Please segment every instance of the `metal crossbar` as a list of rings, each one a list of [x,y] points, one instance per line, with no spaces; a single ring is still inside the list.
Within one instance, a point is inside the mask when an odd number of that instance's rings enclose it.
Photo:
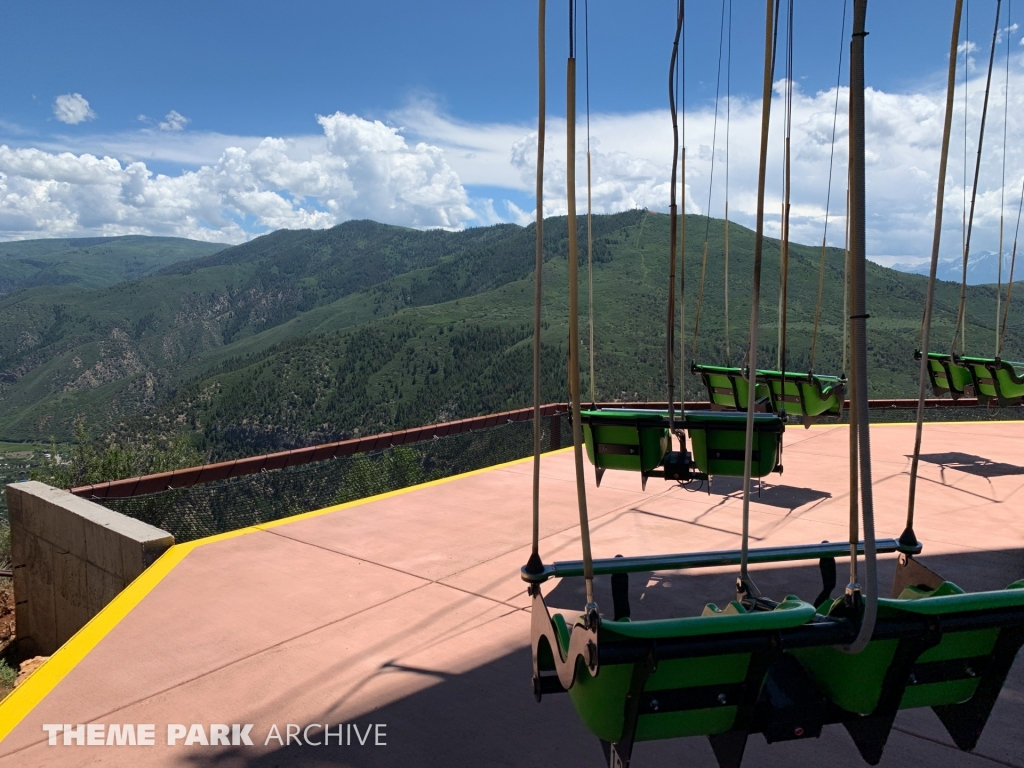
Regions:
[[[740,550],[723,550],[718,551],[594,559],[594,575],[690,569],[723,566],[734,566],[740,563]],[[749,550],[748,563],[770,563],[850,556],[850,545],[846,542],[756,548]],[[551,578],[577,577],[582,575],[582,561],[559,561],[545,567],[541,573],[535,574],[522,573],[523,580],[532,583],[542,583]],[[921,551],[921,544],[907,548],[894,538],[875,540],[876,551],[880,554],[898,552],[916,554]],[[864,540],[858,542],[858,556],[864,552]]]

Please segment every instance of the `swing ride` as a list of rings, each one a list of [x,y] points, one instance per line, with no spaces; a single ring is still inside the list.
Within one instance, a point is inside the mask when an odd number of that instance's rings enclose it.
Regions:
[[[1001,211],[999,230],[995,357],[970,357],[963,352],[966,342],[966,292],[969,257],[991,82],[999,33],[1001,0],[997,0],[995,28],[993,33],[981,114],[969,213],[965,211],[965,228],[962,258],[962,276],[956,324],[950,353],[928,352],[926,370],[934,394],[939,397],[948,393],[953,401],[965,396],[977,397],[979,405],[1009,407],[1024,404],[1024,363],[1003,360],[1000,355],[1005,336],[1008,312],[1012,290],[1017,241],[1024,202],[1023,186],[1011,256],[1011,265],[1005,307],[1002,301],[1002,274],[1004,219]],[[1006,60],[1007,69],[1004,84],[1004,105],[1002,162],[1003,182],[1001,188],[1000,211],[1004,203],[1009,75],[1010,50],[1008,46]],[[966,177],[966,149],[967,127],[965,106],[964,139]],[[914,349],[914,359],[921,362],[923,355],[921,349]],[[964,97],[966,106],[967,87],[965,78]]]
[[[600,740],[609,766],[628,766],[637,741],[707,736],[720,768],[740,766],[749,735],[761,732],[768,743],[818,737],[826,724],[843,724],[867,764],[879,763],[898,710],[931,706],[960,750],[974,749],[1024,638],[1024,579],[1003,590],[968,594],[916,560],[923,548],[914,531],[915,492],[921,445],[925,382],[934,363],[930,354],[922,360],[906,529],[898,539],[876,538],[868,424],[865,286],[864,50],[867,0],[853,0],[849,93],[848,314],[850,337],[850,542],[750,548],[751,480],[778,467],[786,406],[799,406],[807,419],[826,401],[826,386],[842,408],[843,379],[821,380],[816,402],[799,389],[805,378],[785,369],[785,261],[783,257],[779,368],[776,376],[764,376],[757,366],[759,298],[763,257],[765,185],[772,79],[781,0],[766,0],[763,85],[750,327],[745,365],[735,371],[698,369],[716,402],[736,412],[693,412],[675,408],[674,345],[677,242],[677,173],[680,157],[676,91],[684,17],[684,0],[679,0],[669,70],[669,103],[674,136],[670,201],[670,283],[666,339],[668,406],[664,411],[581,409],[575,183],[575,3],[569,0],[570,46],[567,68],[567,173],[569,250],[569,388],[582,560],[545,564],[539,553],[540,475],[539,364],[545,98],[545,1],[539,0],[539,103],[534,353],[534,446],[532,550],[521,574],[532,602],[533,691],[536,697],[566,692],[584,726]],[[596,559],[592,556],[583,459],[584,451],[600,475],[611,468],[681,481],[721,474],[743,477],[742,538],[737,550]],[[721,567],[738,567],[735,595],[722,608],[708,602],[701,615],[649,620],[630,617],[628,574]],[[750,577],[750,564],[819,560],[823,590],[811,603],[792,593],[774,599],[761,593]],[[921,347],[928,350],[953,102],[955,66],[963,0],[955,3],[931,265]],[[542,589],[551,579],[584,578],[586,605],[569,617],[549,609]],[[891,598],[881,596],[876,559],[883,554],[898,555]],[[610,575],[613,605],[610,617],[595,602],[594,578]],[[841,596],[834,598],[837,557],[849,557],[849,580]],[[791,60],[793,1],[788,1],[788,55]],[[788,232],[788,178],[783,231],[783,255]]]

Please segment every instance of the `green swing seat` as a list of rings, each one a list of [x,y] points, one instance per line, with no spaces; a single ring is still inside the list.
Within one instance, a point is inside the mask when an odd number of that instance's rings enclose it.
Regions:
[[[999,358],[981,358],[964,356],[959,359],[969,372],[973,382],[975,393],[981,403],[986,404],[994,400],[1001,408],[1019,405],[1024,401],[1024,379],[1020,378],[1016,371],[1016,367],[1024,367],[1024,364],[1007,362]]]
[[[709,476],[719,475],[742,477],[744,468],[746,414],[741,412],[705,411],[687,411],[684,419],[689,435],[694,465],[702,472]],[[783,472],[780,463],[784,425],[780,416],[770,413],[755,413],[752,455],[751,476],[757,478],[763,477],[772,472]]]
[[[805,427],[809,427],[819,418],[826,415],[833,416],[841,416],[845,395],[845,378],[807,373],[803,374],[786,372],[785,379],[780,371],[758,370],[758,378],[766,383],[770,391],[773,412],[779,413],[783,410],[790,414],[801,416]]]
[[[592,733],[605,742],[619,743],[635,728],[634,742],[699,735],[711,735],[746,727],[768,668],[766,651],[711,653],[692,657],[661,660],[650,666],[645,661],[603,665],[597,677],[580,670],[568,692],[579,717]],[[733,601],[723,610],[710,603],[699,617],[638,621],[603,621],[598,631],[598,645],[635,641],[663,643],[682,638],[703,640],[709,643],[752,633],[767,633],[803,625],[814,617],[814,607],[790,595],[772,611],[748,613],[741,603]],[[562,615],[553,616],[562,661],[568,657],[570,632]],[[549,671],[555,667],[545,659]]]
[[[671,446],[666,411],[602,409],[581,411],[582,431],[588,458],[596,470],[598,486],[606,470],[615,469],[642,473],[643,482],[662,465]],[[688,430],[693,458],[692,466],[707,476],[722,475],[743,477],[746,413],[714,411],[687,411],[677,416],[677,428]],[[779,463],[784,425],[779,417],[770,413],[755,413],[754,418],[754,440],[752,452],[752,477],[760,478],[774,471],[783,471]]]
[[[640,472],[645,484],[647,475],[661,465],[670,445],[669,431],[665,424],[666,413],[654,411],[612,410],[581,411],[582,430],[588,459],[596,469],[598,486],[605,470],[610,469]]]
[[[693,364],[691,366],[691,372],[700,377],[708,392],[708,399],[714,409],[746,410],[749,396],[749,382],[740,368]],[[765,383],[758,380],[755,384],[755,402],[766,408],[770,406],[770,391]]]
[[[933,392],[937,398],[948,393],[954,401],[963,396],[975,396],[975,383],[970,371],[951,355],[942,353],[929,352],[927,369]],[[914,359],[920,361],[923,353],[919,350],[914,350]]]
[[[628,760],[635,742],[702,735],[709,737],[720,766],[739,766],[748,736],[761,731],[770,742],[819,736],[825,724],[843,724],[868,764],[878,764],[898,710],[932,707],[959,748],[970,751],[976,745],[1024,638],[1024,583],[1021,579],[1004,590],[967,594],[947,581],[935,588],[907,585],[897,599],[880,599],[873,638],[860,654],[847,654],[837,647],[853,638],[842,633],[853,630],[844,598],[828,601],[818,611],[792,594],[769,610],[748,611],[742,603],[732,602],[723,611],[710,603],[700,617],[638,621],[606,619],[589,628],[581,615],[570,629],[561,613],[550,616],[537,589],[533,593],[535,683],[537,694],[567,691],[582,723],[610,749]]]
[[[872,640],[860,654],[847,654],[829,645],[789,650],[827,697],[834,710],[828,719],[845,723],[866,761],[877,764],[898,709],[932,707],[960,749],[973,749],[1024,639],[1024,579],[1003,590],[968,594],[948,581],[932,589],[907,585],[897,599],[879,599],[878,622]],[[818,610],[827,613],[843,612],[842,597]],[[906,627],[916,624],[925,631],[907,632]]]

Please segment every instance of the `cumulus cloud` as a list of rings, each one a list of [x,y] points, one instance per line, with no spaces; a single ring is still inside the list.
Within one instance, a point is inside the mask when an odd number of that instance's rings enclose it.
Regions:
[[[91,109],[87,100],[80,93],[57,95],[53,105],[54,115],[58,121],[68,124],[75,125],[96,118],[96,113]]]
[[[191,122],[190,118],[186,117],[175,110],[171,110],[165,117],[165,120],[159,123],[159,129],[165,131],[182,131],[187,124]]]
[[[868,254],[903,261],[930,254],[945,94],[944,89],[894,94],[870,88],[866,92]],[[797,242],[821,244],[828,198],[830,245],[843,245],[848,141],[845,85],[839,89],[839,110],[829,193],[829,177],[836,89],[807,94],[794,85],[791,236]],[[593,211],[606,214],[634,206],[666,211],[669,203],[672,135],[667,109],[640,113],[591,115]],[[533,125],[469,125],[419,107],[400,114],[409,131],[442,147],[463,180],[485,178],[519,193],[517,200],[532,199],[538,139]],[[1007,222],[1014,221],[1024,167],[1024,59],[1011,61],[1006,159],[1006,190],[1002,189],[1002,127],[1004,99],[1002,83],[994,82],[989,103],[988,130],[981,170],[972,249],[998,250],[999,211],[1004,210]],[[724,214],[725,161],[722,109],[715,138],[714,104],[689,109],[685,121],[686,170],[685,209],[691,213]],[[734,98],[731,107],[729,174],[729,207],[731,219],[754,226],[761,111],[759,100]],[[954,138],[945,190],[943,256],[950,257],[959,252],[961,215],[965,186],[969,197],[971,178],[963,179],[964,85],[960,82],[954,109]],[[766,233],[779,236],[782,199],[782,82],[774,85],[766,194]],[[545,216],[566,213],[565,119],[548,118],[545,157]],[[972,173],[984,90],[984,72],[968,81],[968,172]],[[586,210],[586,139],[582,125],[577,129],[576,170],[578,212]],[[534,219],[534,210],[504,201],[511,219],[524,224]],[[713,142],[715,146],[714,185],[708,203]]]
[[[447,164],[442,149],[421,142],[411,146],[396,128],[339,112],[317,118],[323,132],[318,142],[265,138],[248,149],[228,146],[214,162],[175,176],[154,173],[140,160],[123,162],[113,157],[0,145],[0,231],[9,237],[65,236],[72,234],[166,234],[210,240],[242,241],[255,232],[286,228],[324,228],[354,217],[418,227],[460,228],[475,217],[457,173]]]
[[[459,227],[504,219],[526,224],[535,218],[531,204],[537,152],[536,126],[525,123],[471,123],[454,119],[425,102],[391,114],[391,125],[341,113],[318,118],[320,133],[280,138],[229,136],[208,132],[146,129],[114,135],[68,136],[0,150],[0,238],[87,233],[151,233],[236,241],[271,228],[329,226],[354,216],[417,227]],[[914,93],[891,93],[869,88],[866,94],[868,254],[881,260],[908,262],[930,254],[945,92],[940,85]],[[794,241],[817,245],[823,236],[832,152],[828,243],[842,245],[845,226],[847,127],[845,86],[839,89],[839,115],[833,147],[834,89],[808,94],[794,86],[791,232]],[[639,113],[591,115],[594,212],[608,213],[634,207],[668,210],[672,137],[667,109]],[[1003,83],[993,82],[971,249],[996,251],[1000,211],[1014,224],[1024,168],[1024,54],[1011,61],[1004,193],[1002,171]],[[683,144],[687,147],[684,204],[687,212],[723,216],[726,165],[721,110],[716,134],[713,103],[691,105],[684,122]],[[758,100],[734,97],[731,107],[728,207],[733,221],[754,226],[761,107]],[[955,105],[953,150],[945,186],[943,258],[959,252],[961,208],[972,179],[963,177],[964,84],[960,81]],[[554,115],[547,120],[545,216],[566,213],[566,122]],[[766,232],[780,234],[782,179],[782,81],[774,87],[766,200]],[[972,173],[984,87],[984,72],[967,82],[968,170]],[[586,137],[580,125],[576,149],[578,211],[586,210]],[[179,163],[193,169],[171,177],[149,170],[153,163]]]

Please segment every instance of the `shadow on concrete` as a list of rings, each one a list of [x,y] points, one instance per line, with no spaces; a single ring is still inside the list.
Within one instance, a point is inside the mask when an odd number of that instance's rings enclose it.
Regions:
[[[355,768],[486,768],[493,766],[597,768],[605,764],[599,743],[578,720],[568,696],[552,693],[536,704],[530,690],[530,651],[524,636],[522,648],[463,674],[445,676],[429,671],[439,683],[351,719],[363,732],[369,724],[386,724],[386,746],[357,745],[289,746],[207,749],[185,759],[199,766],[243,766],[254,768],[285,766],[351,766]],[[974,755],[957,751],[931,710],[901,711],[880,765],[895,768],[924,765],[934,768],[990,768],[995,765],[1024,767],[1024,662],[1017,660]],[[733,574],[673,574],[634,574],[629,589],[634,619],[655,618],[664,614],[693,615],[708,601],[723,603],[731,597]],[[760,735],[750,738],[743,768],[786,766],[790,768],[858,768],[865,765],[842,726],[827,726],[820,739],[768,745]],[[1024,575],[1024,549],[922,558],[924,564],[970,591],[1001,588]],[[705,737],[638,743],[632,764],[638,768],[669,766],[715,768],[716,761]],[[752,572],[761,590],[779,596],[791,591],[810,598],[819,590],[816,565],[761,569]],[[581,607],[584,603],[582,579],[562,580],[548,595],[550,606]],[[599,604],[608,612],[611,606],[609,577],[600,577],[595,585]],[[879,572],[883,585],[891,581],[895,561],[888,557]],[[328,706],[318,719],[336,725],[340,719]],[[840,582],[846,575],[840,563]]]
[[[1024,475],[1024,467],[989,460],[980,456],[956,452],[946,452],[948,453],[922,454],[920,460],[937,465],[942,469],[955,469],[970,474],[987,478],[1016,475]]]
[[[767,482],[754,480],[751,486],[751,498],[758,503],[793,511],[800,507],[832,497],[831,493],[815,489],[782,485],[772,485]],[[743,485],[742,478],[719,476],[713,478],[710,484],[710,494],[714,496],[742,496]]]

